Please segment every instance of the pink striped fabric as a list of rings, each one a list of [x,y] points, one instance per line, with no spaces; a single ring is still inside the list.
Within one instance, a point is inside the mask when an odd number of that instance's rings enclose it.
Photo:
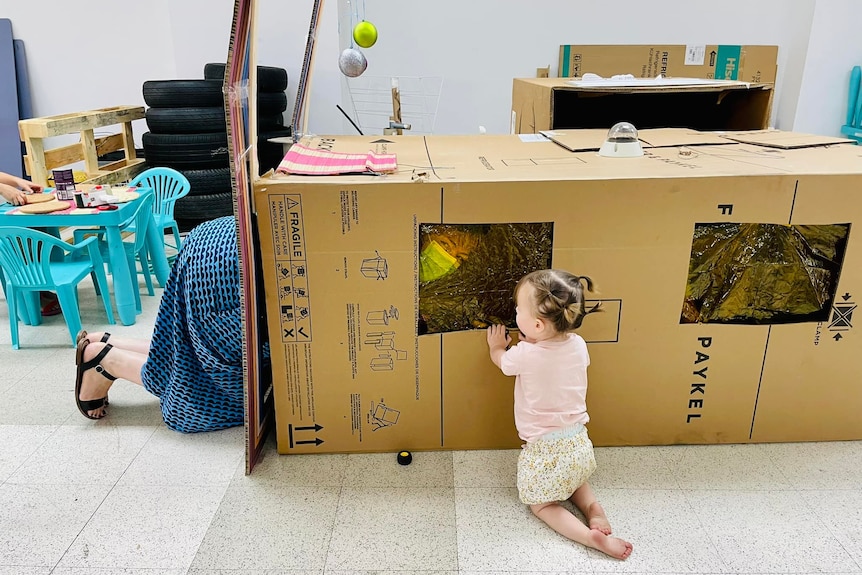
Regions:
[[[324,150],[314,149],[298,144],[293,144],[276,171],[288,174],[309,175],[330,175],[372,172],[377,173],[395,171],[397,167],[396,154],[376,154],[372,152],[353,154],[332,152]]]

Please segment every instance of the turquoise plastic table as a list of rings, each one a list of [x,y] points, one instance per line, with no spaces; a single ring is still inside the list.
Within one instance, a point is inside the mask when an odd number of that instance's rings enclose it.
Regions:
[[[105,228],[113,279],[114,298],[120,320],[123,325],[131,325],[135,323],[136,310],[134,289],[140,289],[132,283],[132,274],[129,269],[120,231],[120,226],[133,216],[138,205],[144,196],[153,193],[152,188],[137,188],[140,198],[118,205],[118,209],[87,214],[58,212],[46,214],[30,214],[12,213],[16,207],[9,204],[0,206],[0,226],[15,226],[47,229],[47,232],[59,237],[59,227],[86,227],[101,226]],[[147,247],[151,265],[160,286],[164,287],[169,274],[169,265],[165,254],[163,240],[153,218],[150,217],[146,232]]]

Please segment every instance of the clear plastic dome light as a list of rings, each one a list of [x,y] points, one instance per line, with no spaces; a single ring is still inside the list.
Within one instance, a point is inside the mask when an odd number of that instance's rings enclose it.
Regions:
[[[638,132],[633,124],[626,122],[619,122],[612,127],[608,132],[607,141],[618,143],[631,142],[638,141]]]
[[[643,151],[638,136],[638,132],[633,124],[626,122],[619,122],[612,127],[609,131],[606,140],[599,150],[599,155],[607,157],[638,157],[643,156]]]

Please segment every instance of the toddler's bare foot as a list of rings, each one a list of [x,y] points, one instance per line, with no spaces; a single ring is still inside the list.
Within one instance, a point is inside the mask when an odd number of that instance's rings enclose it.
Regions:
[[[601,505],[597,502],[593,502],[588,509],[587,519],[590,529],[598,531],[606,535],[610,535],[612,532],[608,519]]]
[[[626,541],[616,537],[610,537],[595,529],[590,530],[590,541],[588,544],[592,547],[610,556],[621,560],[625,560],[631,555],[633,548],[632,544]]]

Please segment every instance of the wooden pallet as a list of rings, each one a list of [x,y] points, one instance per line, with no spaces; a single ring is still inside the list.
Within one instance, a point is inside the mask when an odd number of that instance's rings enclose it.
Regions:
[[[128,181],[146,168],[145,160],[136,158],[131,121],[145,118],[145,109],[139,106],[117,106],[108,108],[19,121],[19,134],[26,147],[25,167],[34,182],[46,186],[52,170],[83,161],[85,165],[84,170],[87,175],[86,184],[111,184]],[[80,133],[80,142],[46,151],[43,138]],[[124,150],[125,158],[103,166],[98,166],[98,156],[119,150]],[[94,129],[121,124],[121,133],[96,138],[94,134]]]

